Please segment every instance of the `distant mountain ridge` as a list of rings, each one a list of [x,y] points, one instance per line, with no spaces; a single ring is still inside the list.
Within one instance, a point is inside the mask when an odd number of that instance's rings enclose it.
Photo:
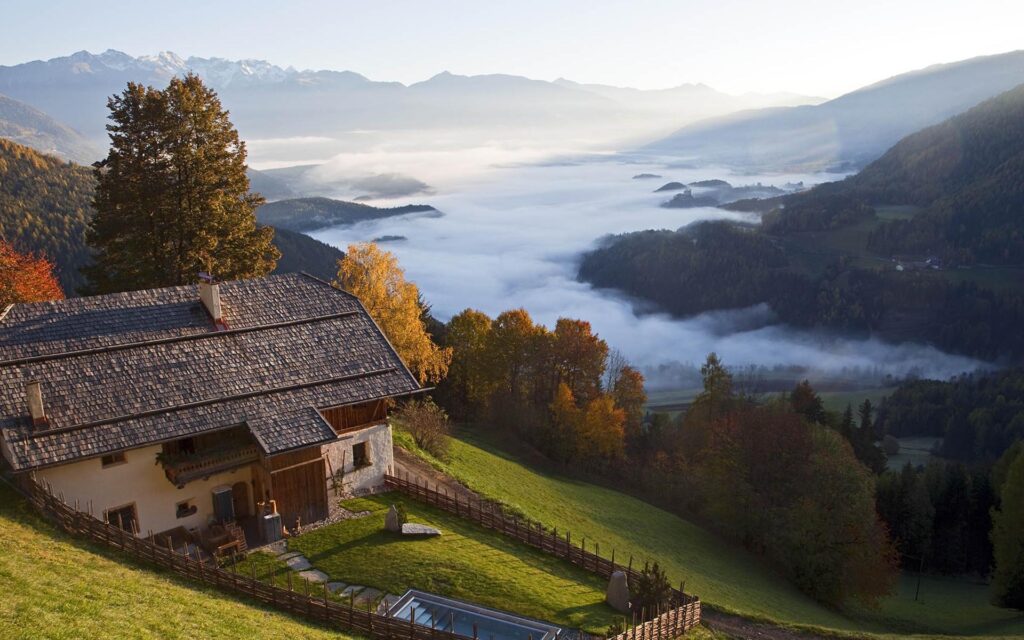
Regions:
[[[669,136],[644,147],[644,152],[750,167],[821,169],[860,167],[875,159],[904,136],[939,122],[1024,82],[1024,50],[928,67],[889,78],[818,105],[745,111],[689,125]]]
[[[845,226],[876,215],[874,208],[880,205],[905,205],[920,209],[910,217],[883,222],[869,237],[868,248],[879,255],[904,254],[940,255],[948,262],[1024,265],[1024,83],[943,122],[907,136],[857,174],[842,181],[820,185],[806,192],[773,200],[774,210],[765,215],[766,228],[781,232],[796,232]]]
[[[41,152],[59,156],[65,159],[84,164],[90,163],[100,158],[100,151],[76,131],[35,108],[29,105],[0,94],[0,137],[31,147]]]
[[[397,82],[376,82],[352,71],[286,69],[263,60],[228,60],[220,58],[182,57],[170,52],[136,57],[112,49],[97,55],[82,50],[72,55],[0,67],[0,92],[27,103],[83,132],[89,138],[103,145],[107,97],[122,90],[128,81],[164,86],[171,77],[195,71],[218,92],[244,138],[350,135],[354,130],[424,128],[470,129],[476,127],[511,128],[510,133],[544,138],[564,130],[567,139],[581,131],[613,137],[667,132],[686,122],[743,109],[779,104],[811,103],[818,100],[791,95],[727,95],[702,85],[686,85],[673,89],[652,92],[558,81],[551,82],[501,74],[462,76],[446,72],[407,86]]]

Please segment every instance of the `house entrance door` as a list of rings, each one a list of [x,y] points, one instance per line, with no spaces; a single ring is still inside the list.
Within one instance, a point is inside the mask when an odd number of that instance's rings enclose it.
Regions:
[[[249,488],[247,483],[243,482],[237,482],[232,487],[233,501],[234,511],[236,519],[250,516],[251,514],[249,495]]]

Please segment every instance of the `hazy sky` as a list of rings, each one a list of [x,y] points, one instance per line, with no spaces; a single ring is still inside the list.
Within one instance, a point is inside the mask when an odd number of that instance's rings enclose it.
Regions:
[[[460,74],[509,73],[544,79],[563,78],[653,89],[699,81],[730,92],[788,90],[831,97],[885,77],[923,66],[1024,47],[1024,0],[779,0],[772,2],[747,0],[636,0],[613,2],[598,0],[472,0],[248,1],[95,2],[0,0],[0,65],[65,55],[83,48],[97,53],[111,47],[135,55],[171,50],[184,56],[266,59],[282,66],[355,70],[375,80],[420,81],[444,69]]]

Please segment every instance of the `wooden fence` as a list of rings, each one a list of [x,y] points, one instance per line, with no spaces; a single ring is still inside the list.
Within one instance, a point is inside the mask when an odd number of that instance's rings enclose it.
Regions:
[[[602,557],[598,543],[593,542],[591,552],[584,537],[576,545],[569,531],[561,534],[555,529],[510,513],[497,502],[480,500],[460,500],[457,495],[449,495],[446,488],[430,487],[426,481],[387,474],[385,480],[387,487],[442,510],[470,520],[542,551],[556,556],[604,578],[609,578],[614,571],[624,571],[630,584],[636,585],[642,573],[634,568],[632,555],[625,564],[616,560],[616,552],[613,548],[608,558]],[[679,588],[671,588],[670,604],[664,612],[656,611],[649,621],[647,611],[633,612],[630,628],[610,640],[668,640],[679,636],[700,623],[701,617],[701,603],[698,597],[685,593],[682,583]]]
[[[178,552],[157,542],[154,536],[139,537],[101,520],[68,504],[48,486],[44,487],[22,475],[19,485],[35,508],[56,523],[58,527],[70,534],[122,552],[135,559],[167,569],[188,579],[213,586],[219,589],[252,599],[273,608],[335,629],[352,632],[378,640],[476,640],[476,635],[470,637],[427,627],[355,607],[352,599],[346,604],[331,599],[325,583],[313,588],[308,580],[303,582],[301,591],[295,589],[289,571],[287,588],[263,582],[256,577],[254,564],[251,576]]]

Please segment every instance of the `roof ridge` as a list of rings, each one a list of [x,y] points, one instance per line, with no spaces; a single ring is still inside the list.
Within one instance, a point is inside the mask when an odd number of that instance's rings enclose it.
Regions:
[[[264,330],[268,330],[335,319],[367,313],[364,308],[320,316],[252,326],[201,333],[173,336],[149,340],[135,341],[58,353],[16,358],[0,362],[0,367],[4,367],[31,363],[65,359],[164,344],[223,337]]]
[[[392,366],[369,371],[298,383],[266,389],[200,400],[168,407],[164,407],[82,423],[32,432],[30,437],[43,436],[106,425],[133,419],[152,416],[192,408],[268,395],[355,379],[380,375],[398,370],[398,367]]]

